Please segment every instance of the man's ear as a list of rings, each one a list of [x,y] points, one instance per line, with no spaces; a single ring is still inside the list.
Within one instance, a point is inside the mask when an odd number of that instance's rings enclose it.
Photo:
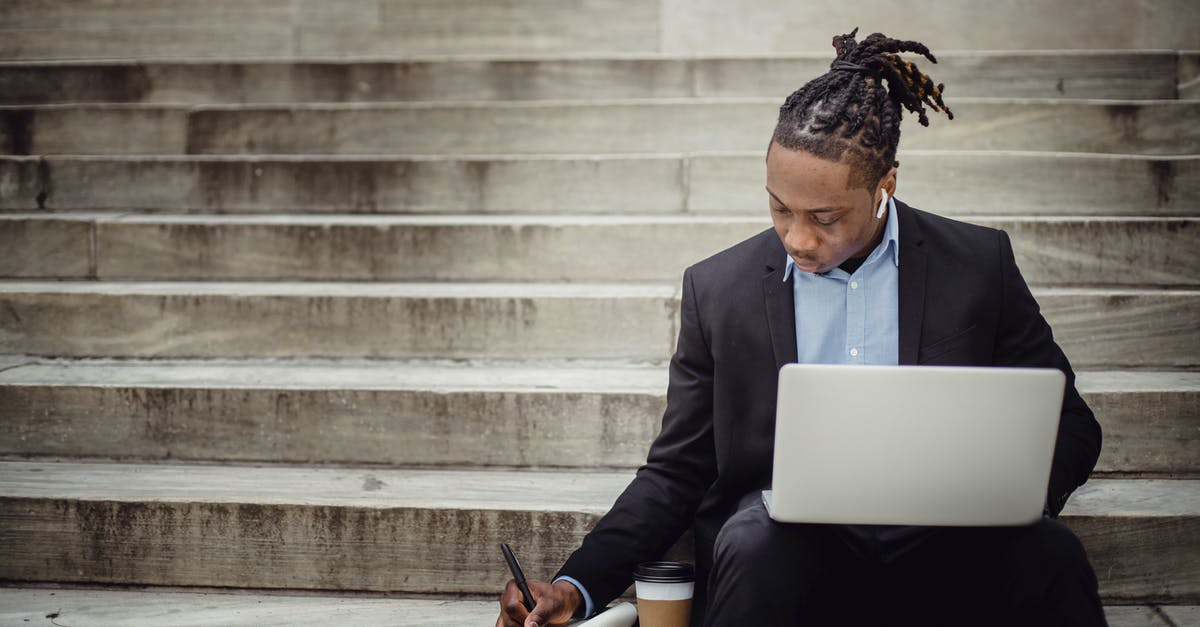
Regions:
[[[882,178],[878,187],[880,187],[887,191],[889,198],[894,197],[898,182],[898,171],[897,167],[892,167]]]

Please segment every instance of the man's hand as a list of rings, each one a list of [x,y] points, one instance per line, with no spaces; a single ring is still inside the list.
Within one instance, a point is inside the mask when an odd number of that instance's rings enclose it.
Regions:
[[[566,625],[582,602],[582,595],[576,587],[567,581],[560,581],[552,585],[546,582],[530,580],[526,581],[537,604],[532,612],[528,612],[523,605],[521,593],[514,580],[510,578],[500,598],[501,612],[495,627],[554,627]]]

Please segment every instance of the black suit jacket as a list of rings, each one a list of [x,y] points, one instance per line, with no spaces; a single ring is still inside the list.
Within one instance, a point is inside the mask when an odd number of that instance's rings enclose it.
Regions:
[[[770,484],[778,370],[797,359],[792,285],[782,281],[787,255],[774,230],[768,230],[688,268],[684,273],[679,337],[670,368],[667,404],[661,431],[635,478],[558,573],[578,579],[601,608],[629,587],[637,563],[659,558],[691,524],[695,533],[698,598],[703,594],[716,534],[743,496]],[[1086,480],[1099,456],[1100,427],[1074,387],[1074,376],[1017,267],[1006,233],[929,214],[896,201],[899,224],[899,364],[1056,367],[1066,374],[1067,382],[1046,507],[1056,516],[1072,491]]]

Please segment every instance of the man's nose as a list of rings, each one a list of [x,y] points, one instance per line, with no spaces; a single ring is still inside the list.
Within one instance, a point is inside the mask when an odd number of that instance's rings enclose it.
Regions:
[[[799,225],[794,225],[788,230],[787,237],[787,246],[793,254],[811,253],[819,248],[820,242],[815,230]]]

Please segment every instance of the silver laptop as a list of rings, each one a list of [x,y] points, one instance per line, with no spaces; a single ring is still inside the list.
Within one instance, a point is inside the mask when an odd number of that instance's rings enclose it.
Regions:
[[[919,525],[990,526],[1029,524],[1042,515],[1065,385],[1065,375],[1056,369],[812,365],[788,364],[780,370],[772,488],[762,494],[771,518],[781,522]]]

